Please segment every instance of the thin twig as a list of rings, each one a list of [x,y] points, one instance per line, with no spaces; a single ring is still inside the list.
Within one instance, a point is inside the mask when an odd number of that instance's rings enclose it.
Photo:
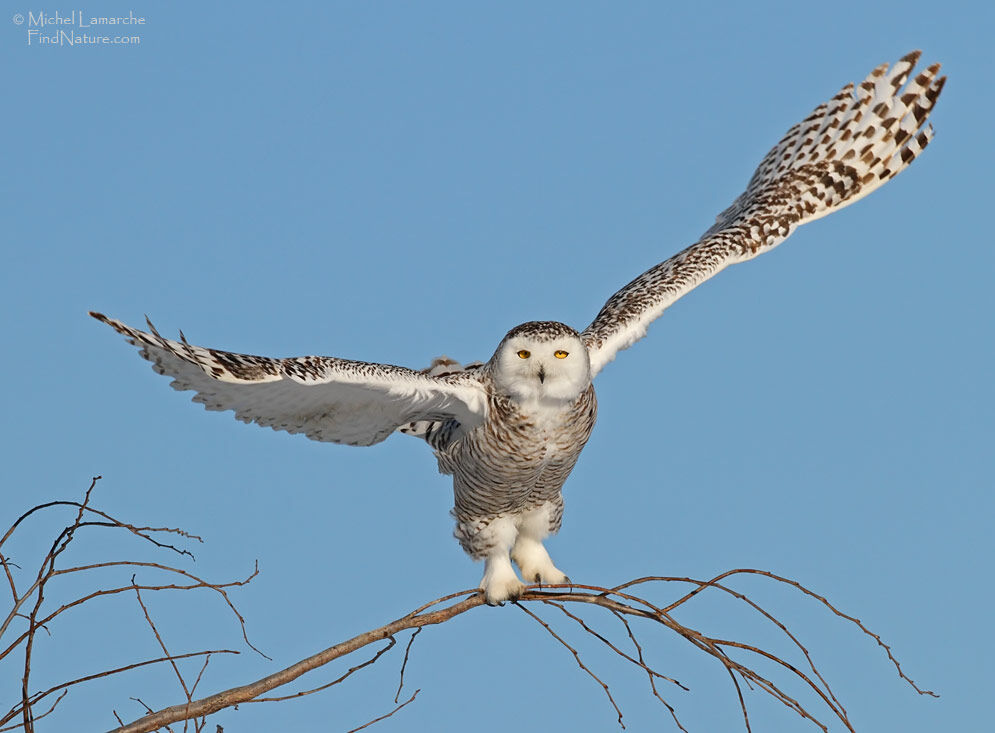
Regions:
[[[271,659],[255,647],[245,637],[244,619],[231,602],[223,589],[244,585],[252,580],[258,572],[258,569],[244,580],[220,584],[212,583],[198,579],[183,571],[170,568],[165,569],[194,578],[198,581],[187,585],[168,584],[158,585],[138,585],[141,590],[155,591],[174,590],[185,591],[202,588],[214,591],[224,596],[226,601],[242,625],[243,636],[248,646],[267,659]],[[83,604],[95,598],[117,594],[133,590],[134,586],[131,584],[114,588],[98,590],[63,605],[35,625],[40,626],[48,623],[57,616],[69,609]],[[0,653],[1,660],[27,638],[27,630],[19,636]]]
[[[169,662],[188,700],[192,697],[190,692],[176,662],[172,657],[150,615],[148,609],[142,599],[139,587],[135,583],[135,577],[133,574],[132,579],[132,585],[135,591],[137,600],[142,609],[146,620],[153,632],[157,641],[165,656],[169,658]]]
[[[93,479],[87,490],[83,503],[71,501],[54,501],[38,505],[20,516],[11,526],[0,541],[0,548],[4,544],[23,521],[34,514],[44,509],[57,506],[71,506],[78,509],[77,518],[73,525],[64,529],[55,540],[43,566],[51,561],[51,570],[56,574],[67,572],[75,572],[75,568],[61,571],[54,569],[54,560],[67,546],[72,534],[82,527],[108,527],[124,529],[160,548],[164,548],[193,557],[192,553],[179,549],[172,545],[160,542],[149,536],[147,532],[159,532],[170,533],[202,541],[199,537],[175,528],[162,528],[138,527],[121,521],[103,512],[88,506],[89,497],[100,476]],[[7,627],[23,602],[32,595],[44,577],[44,572],[40,571],[34,585],[16,599],[10,614],[0,625],[0,638],[5,632]],[[106,522],[82,522],[82,516],[87,512],[97,515],[107,520]],[[231,609],[242,619],[236,609]],[[253,647],[246,637],[246,643]],[[244,619],[242,620],[244,638]],[[168,569],[180,572],[173,568]]]
[[[625,729],[622,713],[614,699],[607,684],[602,680],[585,665],[576,649],[569,644],[552,629],[549,624],[544,621],[537,615],[521,604],[517,602],[514,604],[531,617],[544,628],[550,635],[571,652],[580,667],[584,671],[600,684],[617,714],[618,718],[618,723],[621,728]]]
[[[195,692],[202,679],[203,675],[207,668],[211,658],[210,654],[206,654],[204,662],[197,676],[191,689],[191,695]]]
[[[654,674],[647,670],[647,675],[651,691],[658,701],[666,707],[678,728],[685,733],[688,733],[677,717],[675,708],[666,701],[660,694],[655,684]],[[610,609],[611,613],[617,617],[625,627],[627,634],[631,640],[637,651],[637,655],[640,663],[645,668],[646,663],[643,654],[642,647],[635,636],[627,619],[616,610]],[[691,691],[685,686],[675,679],[670,678],[665,678],[687,691]]]
[[[404,656],[400,671],[400,675],[399,684],[395,695],[394,702],[397,704],[403,687],[405,670],[408,662],[410,650],[415,639],[418,635],[422,631],[423,627],[418,627],[410,637],[406,647]]]
[[[421,690],[418,688],[406,702],[400,704],[390,712],[384,715],[374,719],[365,724],[351,730],[346,733],[355,733],[385,719],[390,717],[404,707],[413,702]]]
[[[44,718],[53,712],[61,700],[68,694],[68,690],[64,690],[57,698],[46,712],[36,716],[33,716],[33,723]],[[15,730],[23,727],[23,723],[18,723],[12,726],[0,728],[0,733],[6,731]]]
[[[237,650],[220,649],[218,650],[200,651],[147,660],[88,675],[56,685],[44,691],[34,693],[31,697],[30,704],[34,706],[43,699],[60,690],[101,678],[123,673],[142,667],[174,660],[179,660],[206,655],[219,654],[240,654]],[[7,722],[22,711],[19,704],[0,719],[0,724]]]
[[[637,659],[623,651],[601,634],[590,627],[583,619],[567,610],[563,604],[552,600],[543,600],[545,604],[553,606],[561,610],[565,615],[573,620],[583,628],[587,632],[599,640],[611,650],[634,665],[643,669],[652,677],[659,678],[672,683],[686,691],[689,689],[680,684],[677,680],[666,676],[649,667],[642,659]]]
[[[44,586],[55,570],[55,563],[57,556],[68,547],[74,536],[74,532],[79,525],[99,476],[95,477],[85,492],[84,501],[80,506],[73,524],[63,530],[55,540],[40,566],[36,581],[36,601],[29,616],[27,635],[25,646],[22,682],[22,717],[25,733],[34,733],[31,696],[29,692],[29,684],[34,637],[39,624],[37,618],[44,600]]]
[[[651,576],[637,579],[617,587],[620,589],[638,584],[655,581],[676,581],[696,584],[700,586],[671,604],[665,610],[670,610],[682,604],[708,587],[718,587],[717,582],[734,575],[745,574],[759,575],[791,586],[817,600],[834,614],[854,624],[866,635],[874,639],[877,644],[884,649],[889,659],[895,667],[900,677],[908,683],[918,694],[939,697],[937,693],[930,690],[921,689],[911,678],[904,673],[898,660],[894,657],[890,646],[884,642],[880,636],[866,627],[860,620],[839,610],[823,596],[811,590],[799,582],[764,570],[748,568],[740,568],[724,572],[709,581],[703,581],[681,577]]]
[[[14,578],[10,570],[11,566],[21,569],[1,552],[0,554],[0,563],[3,567],[8,584],[12,593],[14,603],[16,604],[19,599]]]

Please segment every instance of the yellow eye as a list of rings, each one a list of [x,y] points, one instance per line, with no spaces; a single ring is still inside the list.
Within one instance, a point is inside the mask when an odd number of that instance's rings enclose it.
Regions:
[[[522,359],[528,359],[531,355],[529,351],[524,349],[519,351],[518,350],[517,355]]]
[[[558,359],[563,359],[567,357],[569,353],[563,350],[557,350],[554,352],[554,356]]]

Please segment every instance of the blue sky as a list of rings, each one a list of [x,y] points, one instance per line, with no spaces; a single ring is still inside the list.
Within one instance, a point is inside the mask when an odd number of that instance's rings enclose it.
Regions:
[[[525,320],[557,319],[582,329],[619,285],[695,240],[740,191],[760,158],[788,127],[845,84],[917,47],[951,77],[933,117],[937,139],[910,169],[866,200],[797,232],[781,249],[719,275],[678,303],[598,378],[599,424],[566,488],[565,529],[548,544],[556,563],[579,582],[608,585],[646,574],[709,576],[734,567],[764,567],[803,581],[884,636],[911,676],[943,697],[919,699],[871,642],[812,602],[765,582],[739,582],[799,632],[861,730],[973,730],[986,720],[993,652],[983,632],[991,616],[993,385],[991,187],[991,9],[980,3],[760,3],[667,6],[662,3],[320,3],[211,5],[171,1],[144,8],[105,0],[81,7],[85,15],[143,14],[137,46],[31,47],[13,13],[71,11],[71,7],[6,5],[0,26],[4,97],[2,314],[5,348],[3,524],[39,501],[79,498],[91,475],[103,474],[95,504],[133,523],[183,527],[206,538],[189,569],[219,581],[262,572],[234,597],[268,662],[247,651],[224,608],[213,597],[159,596],[148,602],[174,652],[228,645],[248,653],[212,662],[201,690],[206,693],[247,682],[446,593],[477,584],[481,572],[451,538],[451,488],[425,447],[400,435],[370,450],[333,446],[246,426],[188,403],[112,332],[84,315],[93,308],[138,325],[146,312],[166,335],[181,327],[194,344],[278,356],[316,353],[421,367],[441,352],[462,360],[487,359],[506,330]],[[420,697],[379,730],[613,730],[614,714],[598,687],[524,614],[507,607],[479,610],[419,637],[406,677]],[[122,598],[66,618],[38,641],[35,675],[38,686],[157,653],[134,600]],[[287,703],[243,706],[215,717],[228,731],[344,731],[391,709],[400,654],[336,690]],[[104,730],[142,713],[135,696],[157,709],[183,699],[165,667],[75,690],[39,730]],[[693,688],[667,696],[690,731],[736,730],[739,711],[728,677],[689,647],[647,631],[659,668]],[[674,729],[641,676],[587,643],[587,663],[612,686],[631,731]],[[738,605],[705,600],[677,618],[708,632],[777,642]],[[758,731],[815,730],[755,692],[747,698]],[[74,561],[142,554],[95,533],[81,540]],[[26,569],[57,527],[41,520],[11,550]],[[19,694],[19,670],[0,665],[3,702]],[[82,589],[68,583],[52,589],[53,601]],[[337,666],[307,679],[318,685],[341,672]]]

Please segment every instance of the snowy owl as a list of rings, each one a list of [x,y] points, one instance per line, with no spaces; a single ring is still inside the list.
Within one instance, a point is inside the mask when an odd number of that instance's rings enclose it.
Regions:
[[[329,442],[370,446],[397,432],[419,437],[433,449],[441,472],[453,476],[455,535],[468,555],[486,561],[480,588],[490,605],[518,597],[524,587],[512,564],[516,564],[527,583],[560,584],[570,582],[545,551],[543,540],[560,529],[563,507],[561,490],[594,426],[597,406],[592,380],[609,361],[644,335],[649,324],[676,300],[732,263],[747,261],[783,242],[798,226],[834,212],[864,197],[906,168],[929,143],[933,129],[925,123],[944,85],[937,63],[906,82],[920,55],[914,51],[895,64],[876,67],[856,89],[851,83],[789,131],[762,161],[744,191],[698,242],[644,273],[612,295],[592,323],[580,332],[559,322],[531,321],[509,330],[488,362],[462,365],[442,357],[424,370],[319,356],[279,359],[230,353],[188,344],[181,331],[179,342],[161,337],[150,322],[146,333],[95,312],[90,314],[126,336],[159,373],[172,377],[174,389],[196,391],[193,400],[212,410],[233,410],[237,419]]]

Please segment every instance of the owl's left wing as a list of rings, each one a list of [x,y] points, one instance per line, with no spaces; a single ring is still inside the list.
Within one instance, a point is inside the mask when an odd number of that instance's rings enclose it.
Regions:
[[[761,162],[744,192],[717,220],[700,241],[647,271],[615,293],[581,335],[590,355],[592,377],[620,352],[645,335],[648,325],[675,301],[729,265],[746,261],[779,245],[800,225],[837,211],[872,192],[906,168],[932,139],[932,127],[925,124],[946,79],[936,77],[940,64],[930,66],[903,88],[921,53],[913,51],[889,69],[887,63],[874,69],[856,89],[850,84],[789,131]]]
[[[196,391],[193,401],[202,403],[208,410],[233,410],[237,419],[293,433],[303,433],[313,440],[367,446],[382,441],[401,426],[415,421],[455,419],[467,430],[483,423],[488,405],[483,385],[472,373],[462,372],[435,376],[403,367],[316,356],[280,359],[231,353],[189,344],[182,335],[179,342],[163,338],[149,322],[149,332],[140,331],[97,312],[90,315],[115,329],[135,345],[158,373],[173,377],[174,389]]]

